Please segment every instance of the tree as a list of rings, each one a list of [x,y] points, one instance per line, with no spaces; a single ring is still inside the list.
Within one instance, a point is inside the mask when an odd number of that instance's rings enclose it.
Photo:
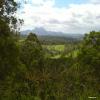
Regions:
[[[17,19],[14,17],[13,18],[13,13],[15,13],[17,9],[17,5],[15,1],[14,3],[14,0],[0,0],[0,72],[3,73],[5,72],[3,71],[8,71],[6,72],[10,73],[9,70],[13,69],[11,68],[17,65],[17,61],[18,57],[17,55],[18,53],[18,49],[13,38],[14,31],[11,29],[10,24],[11,22],[13,26],[14,23],[15,26],[17,22],[13,22],[15,23],[12,22]],[[4,76],[3,74],[2,78]],[[6,76],[6,73],[5,74]]]
[[[91,68],[92,69],[93,69],[95,74],[99,79],[100,77],[100,72],[99,74],[100,66],[100,51],[99,53],[100,49],[100,45],[99,47],[100,43],[100,32],[97,32],[93,31],[91,32],[89,33],[91,34],[87,34],[84,38],[84,40],[81,47],[80,51],[79,56],[78,56],[80,61],[83,65],[84,66],[90,66]]]
[[[15,30],[17,27],[17,20],[15,16],[14,15],[15,11],[16,13],[17,7],[17,3],[12,0],[0,0],[0,99],[3,100],[9,99],[13,98],[13,94],[15,94],[15,92],[13,92],[15,87],[14,81],[17,73],[18,73],[19,68],[20,64],[19,57],[19,48],[16,44],[16,42],[14,38]]]
[[[30,33],[27,38],[23,44],[21,48],[21,59],[22,63],[26,65],[29,70],[31,70],[35,68],[39,69],[37,70],[42,70],[43,64],[43,52],[42,47],[39,41],[40,40],[38,40],[36,35],[32,33]]]
[[[38,94],[41,89],[40,86],[41,88],[42,83],[41,83],[43,78],[41,77],[43,77],[44,61],[44,55],[41,44],[40,43],[37,37],[34,33],[30,33],[27,37],[26,39],[21,46],[20,51],[20,57],[22,64],[26,66],[27,72],[26,70],[26,74],[24,78],[25,81],[28,85],[27,92],[29,92],[28,94],[32,95],[30,96],[34,96],[38,95]],[[26,96],[29,97],[29,96],[30,95]]]
[[[85,94],[87,91],[87,95],[89,93],[92,95],[97,93],[98,95],[100,90],[99,87],[100,87],[99,83],[100,79],[100,71],[99,73],[100,67],[100,32],[97,32],[93,31],[91,32],[90,33],[85,35],[84,39],[80,47],[79,53],[78,54],[77,61],[74,66],[73,68],[79,69],[78,70],[79,78],[77,78],[81,81],[79,81],[82,89],[83,89],[84,92],[85,90]]]

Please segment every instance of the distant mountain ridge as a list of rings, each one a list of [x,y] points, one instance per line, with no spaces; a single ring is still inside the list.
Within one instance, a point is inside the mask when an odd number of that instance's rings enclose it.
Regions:
[[[84,35],[83,34],[79,34],[73,33],[74,34],[70,33],[66,33],[60,32],[48,31],[41,27],[40,28],[36,28],[33,30],[29,30],[21,31],[21,34],[26,35],[28,35],[28,33],[32,32],[39,36],[57,36],[64,37],[68,37],[71,38],[69,37],[74,38],[83,38]]]

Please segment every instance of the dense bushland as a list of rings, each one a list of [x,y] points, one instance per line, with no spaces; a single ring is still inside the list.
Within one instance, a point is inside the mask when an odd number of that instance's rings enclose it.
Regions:
[[[64,56],[65,53],[67,49],[65,49],[65,50],[59,58],[53,58],[45,56],[46,51],[42,48],[42,45],[35,34],[31,33],[29,34],[25,40],[20,43],[19,41],[20,37],[18,32],[16,32],[17,28],[17,23],[22,22],[21,20],[17,20],[12,14],[17,10],[17,4],[12,0],[1,0],[0,3],[0,100],[88,100],[88,97],[97,97],[97,100],[99,100],[100,98],[100,72],[99,74],[100,66],[100,32],[97,32],[93,31],[87,34],[86,34],[84,38],[80,44],[77,44],[77,48],[71,48],[70,49],[68,45],[68,51],[72,51],[72,52],[68,53],[68,56]],[[77,50],[77,54],[74,58],[73,54],[73,51],[78,49]],[[74,42],[73,45],[70,45],[74,47]]]

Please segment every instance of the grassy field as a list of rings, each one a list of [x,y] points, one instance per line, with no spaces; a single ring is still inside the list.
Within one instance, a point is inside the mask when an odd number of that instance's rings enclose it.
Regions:
[[[50,58],[57,59],[61,57],[62,56],[67,57],[71,55],[71,53],[73,57],[77,57],[78,50],[77,49],[75,50],[72,49],[76,46],[75,45],[71,43],[67,43],[65,44],[44,44],[46,45],[42,44],[42,48],[43,47],[45,54],[45,56]],[[21,38],[19,41],[18,45],[21,45],[25,39],[26,38]]]
[[[43,45],[43,48],[47,48],[47,49],[52,51],[53,50],[62,52],[63,51],[64,51],[65,46],[63,45]]]
[[[78,52],[77,48],[76,50],[72,49],[74,48],[74,45],[68,44],[67,45],[63,44],[64,45],[42,45],[42,46],[44,49],[47,56],[55,59],[60,58],[62,56],[67,57],[71,55],[71,53],[73,57],[76,57]]]

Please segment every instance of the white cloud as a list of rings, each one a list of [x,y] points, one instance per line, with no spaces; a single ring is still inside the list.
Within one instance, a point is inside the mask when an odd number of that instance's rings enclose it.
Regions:
[[[59,31],[67,33],[84,33],[93,30],[99,30],[100,28],[100,13],[99,8],[100,10],[100,4],[97,5],[89,3],[87,4],[70,4],[69,7],[65,7],[61,8],[54,6],[55,4],[55,0],[30,0],[29,3],[25,4],[23,8],[23,9],[20,10],[20,12],[18,12],[17,16],[24,19],[24,25],[22,26],[22,30],[30,29],[34,29],[36,27],[42,27],[48,30],[55,31]]]
[[[90,0],[91,3],[95,3],[96,4],[100,3],[100,0]]]

